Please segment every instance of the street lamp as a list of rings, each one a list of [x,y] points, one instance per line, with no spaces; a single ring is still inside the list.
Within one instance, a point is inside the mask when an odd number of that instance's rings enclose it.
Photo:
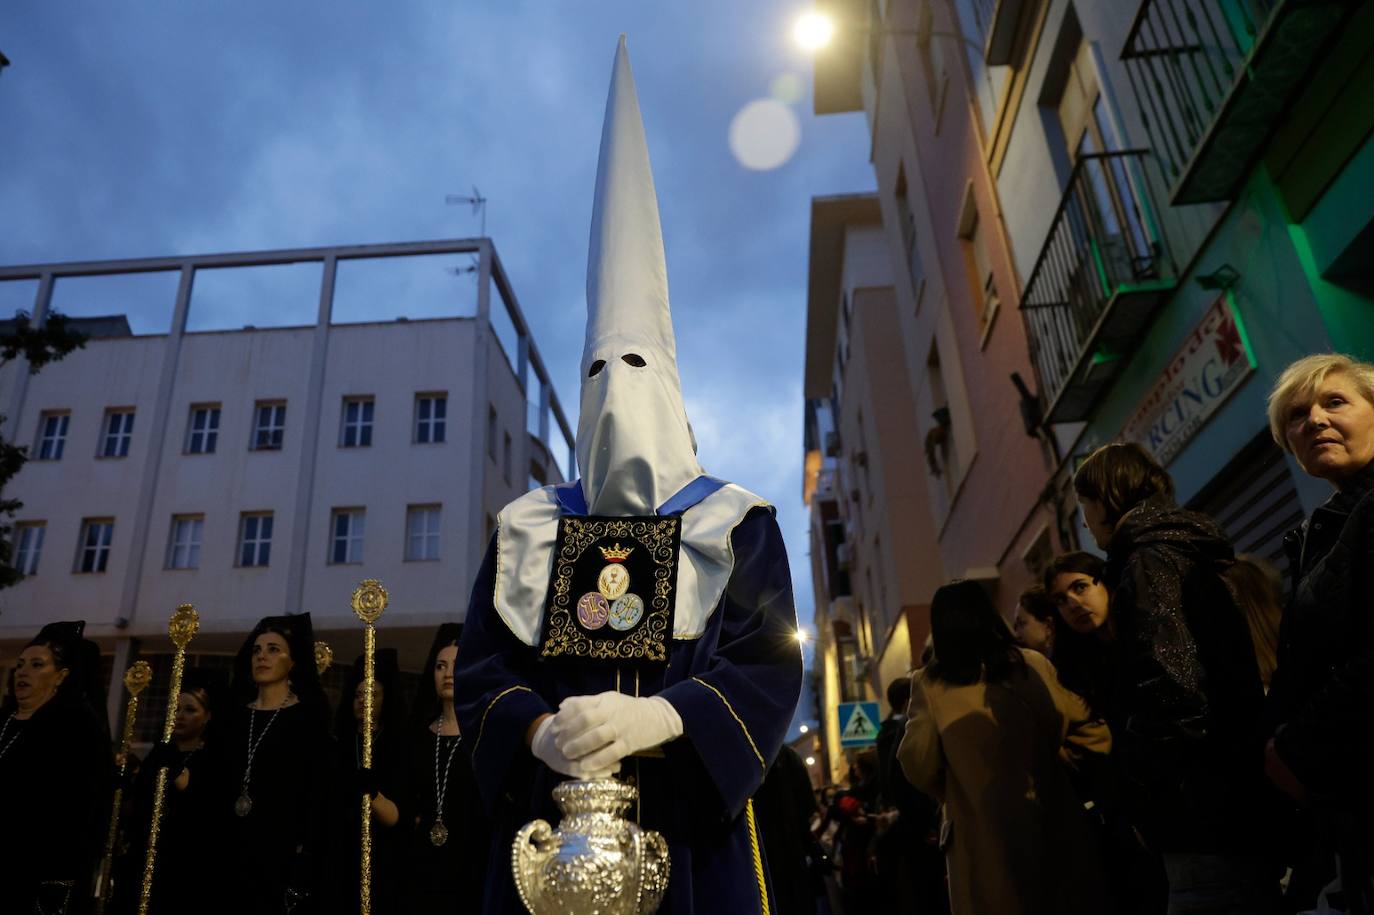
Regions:
[[[829,44],[835,33],[835,24],[831,18],[813,9],[799,17],[794,25],[793,36],[799,46],[808,51],[817,51]]]
[[[800,48],[808,52],[817,53],[830,44],[841,25],[845,31],[865,36],[894,37],[911,37],[924,41],[930,38],[946,38],[953,39],[973,49],[982,55],[983,47],[978,43],[959,33],[919,28],[892,28],[882,25],[876,28],[848,23],[838,24],[826,14],[813,10],[798,17],[793,28],[793,38]]]
[[[815,756],[808,756],[805,760],[806,766],[814,766],[816,762]]]
[[[804,723],[799,726],[799,731],[801,734],[805,734],[809,732],[809,726]]]

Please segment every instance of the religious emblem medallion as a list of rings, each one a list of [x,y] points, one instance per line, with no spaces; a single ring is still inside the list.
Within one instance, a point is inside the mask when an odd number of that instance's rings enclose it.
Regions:
[[[245,817],[251,812],[252,806],[252,801],[249,795],[245,792],[236,799],[234,806],[234,812],[239,817]]]
[[[578,620],[584,628],[595,631],[607,623],[610,611],[610,606],[606,598],[601,593],[591,592],[580,597],[577,606],[577,614]]]
[[[629,575],[622,564],[634,550],[632,548],[622,549],[618,543],[610,548],[600,547],[601,554],[611,563],[603,568],[598,577],[598,590],[608,601],[617,599],[625,594],[629,586]]]
[[[437,847],[443,846],[446,842],[449,836],[449,832],[442,820],[436,820],[429,833],[431,844]]]
[[[632,629],[640,620],[644,611],[644,602],[637,594],[629,593],[619,598],[611,606],[609,616],[609,623],[613,629],[624,632]]]
[[[672,516],[625,517],[621,518],[564,516],[559,522],[549,596],[541,634],[541,656],[545,658],[567,657],[614,662],[664,663],[671,638],[681,531],[680,517]]]

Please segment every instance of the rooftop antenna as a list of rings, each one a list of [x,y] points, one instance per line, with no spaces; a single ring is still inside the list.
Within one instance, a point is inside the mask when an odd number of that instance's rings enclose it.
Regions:
[[[486,211],[485,207],[487,200],[474,184],[471,196],[456,195],[452,194],[446,195],[445,202],[450,205],[459,204],[466,204],[472,207],[473,215],[480,215],[480,237],[486,237]]]

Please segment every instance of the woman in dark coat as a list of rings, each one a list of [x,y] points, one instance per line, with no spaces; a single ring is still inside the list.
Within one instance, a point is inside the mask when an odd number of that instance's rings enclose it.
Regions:
[[[408,757],[409,802],[405,808],[410,826],[403,891],[407,912],[475,913],[481,911],[486,862],[489,856],[491,836],[472,769],[468,736],[460,733],[453,705],[453,680],[462,625],[447,622],[438,628],[421,676],[411,724]]]
[[[1177,507],[1171,478],[1145,450],[1135,443],[1113,443],[1096,450],[1075,473],[1074,484],[1089,531],[1108,556],[1105,582],[1110,593],[1110,620],[1113,643],[1113,679],[1107,712],[1115,743],[1113,754],[1128,815],[1151,848],[1160,852],[1170,882],[1170,904],[1182,911],[1268,913],[1277,904],[1277,873],[1271,873],[1265,857],[1271,850],[1263,830],[1272,800],[1262,775],[1264,697],[1247,624],[1223,578],[1235,555],[1223,531],[1209,518]]]
[[[263,619],[247,638],[236,659],[233,697],[213,748],[215,813],[228,823],[220,866],[219,899],[227,912],[260,914],[317,912],[320,908],[328,793],[332,782],[332,749],[329,733],[329,713],[314,659],[314,639],[309,613]]]
[[[5,825],[0,830],[0,910],[26,914],[37,911],[70,915],[89,912],[93,874],[103,851],[112,790],[113,760],[99,682],[99,656],[94,644],[83,639],[84,621],[50,623],[22,650],[14,670],[12,688],[0,713],[0,811]]]
[[[1274,784],[1310,809],[1321,847],[1339,860],[1346,911],[1363,915],[1374,912],[1374,785],[1369,776],[1370,751],[1374,748],[1374,586],[1374,366],[1339,355],[1317,355],[1294,362],[1280,377],[1269,400],[1269,422],[1274,439],[1312,476],[1330,482],[1336,491],[1290,539],[1296,582],[1292,601],[1282,620],[1277,664],[1268,699],[1277,728],[1266,749],[1266,770]],[[1320,881],[1297,881],[1315,889]],[[1310,898],[1295,900],[1310,908]]]
[[[332,806],[335,866],[330,869],[330,880],[343,911],[357,911],[359,904],[360,878],[360,799],[364,791],[371,796],[371,911],[376,915],[390,915],[399,911],[399,873],[408,836],[401,824],[400,802],[405,792],[405,710],[399,687],[397,652],[393,649],[380,649],[375,656],[373,711],[374,723],[371,768],[362,767],[362,727],[365,691],[363,657],[357,658],[346,681],[336,713],[335,734],[337,757],[338,790]]]
[[[1054,662],[1061,684],[1083,698],[1094,717],[1104,720],[1111,718],[1112,691],[1117,684],[1115,627],[1110,613],[1111,595],[1104,583],[1107,564],[1101,557],[1081,550],[1057,555],[1043,573],[1043,594],[1054,609]],[[1160,915],[1168,906],[1168,886],[1160,856],[1141,845],[1127,812],[1123,810],[1121,781],[1112,767],[1087,760],[1071,775],[1080,796],[1091,809],[1098,829],[1114,915]]]
[[[109,910],[124,915],[138,909],[157,771],[165,765],[168,773],[150,903],[151,913],[175,913],[197,909],[205,904],[204,878],[207,862],[217,860],[226,821],[216,815],[209,760],[216,711],[223,713],[227,699],[227,678],[217,672],[193,668],[185,671],[177,702],[172,742],[156,744],[141,766],[128,795],[124,824],[126,851],[116,863],[113,896]]]

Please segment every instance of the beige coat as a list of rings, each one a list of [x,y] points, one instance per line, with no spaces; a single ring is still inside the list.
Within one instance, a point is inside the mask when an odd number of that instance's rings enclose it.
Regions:
[[[914,675],[906,731],[897,754],[906,777],[920,790],[942,801],[953,833],[946,850],[953,915],[1099,915],[1108,910],[1100,858],[1089,818],[1069,781],[1067,766],[1085,753],[1108,753],[1111,740],[1105,723],[1091,719],[1084,701],[1059,683],[1053,665],[1040,653],[1023,649],[1028,675],[1013,672],[1006,682],[955,685]]]

